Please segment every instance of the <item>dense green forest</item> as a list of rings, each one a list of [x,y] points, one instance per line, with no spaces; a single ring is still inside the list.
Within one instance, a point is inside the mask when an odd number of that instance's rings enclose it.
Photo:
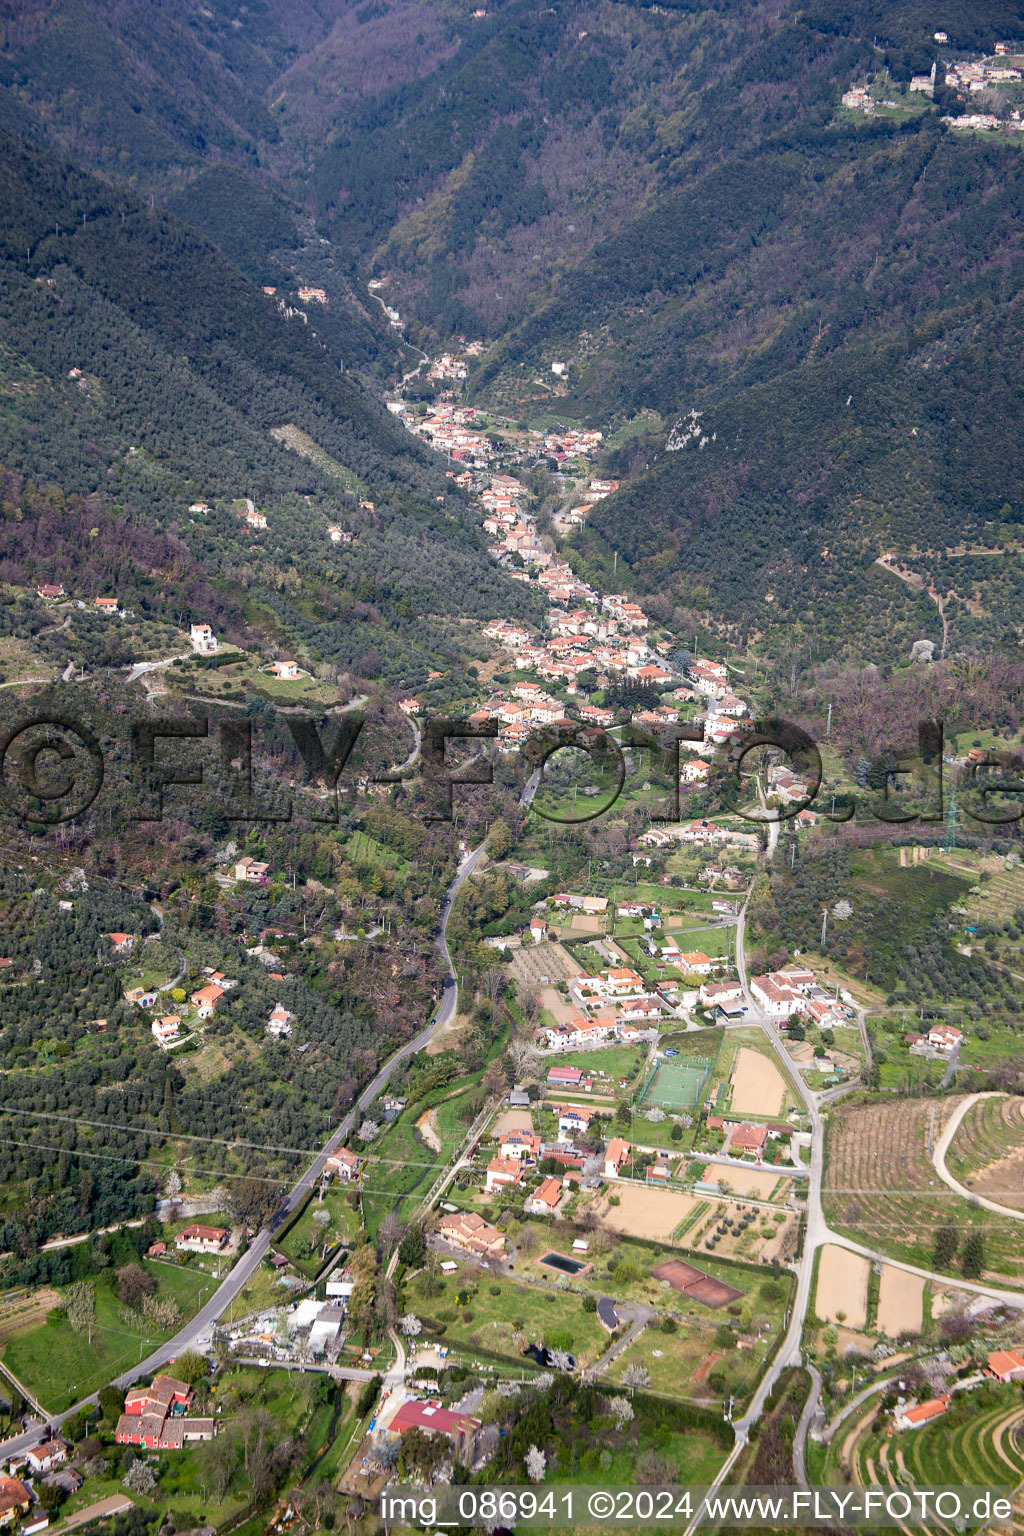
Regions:
[[[424,676],[437,661],[458,662],[464,650],[452,622],[507,611],[535,617],[539,601],[492,567],[461,494],[454,493],[430,454],[390,416],[353,374],[340,371],[327,342],[297,316],[287,316],[207,243],[172,218],[14,138],[6,139],[2,173],[7,222],[0,238],[0,464],[5,472],[6,580],[30,585],[58,578],[84,598],[120,590],[147,612],[181,623],[191,618],[217,622],[241,645],[267,636],[301,650],[304,660],[372,676]],[[272,438],[269,430],[284,423],[303,430],[368,488],[375,502],[369,512],[325,473]],[[271,521],[255,555],[238,518],[239,497],[256,498]],[[343,554],[327,541],[326,528],[343,517],[359,536]],[[186,508],[196,499],[214,504],[206,518],[190,518]],[[73,530],[88,518],[91,542],[84,552]],[[310,579],[299,597],[295,573],[301,568]]]

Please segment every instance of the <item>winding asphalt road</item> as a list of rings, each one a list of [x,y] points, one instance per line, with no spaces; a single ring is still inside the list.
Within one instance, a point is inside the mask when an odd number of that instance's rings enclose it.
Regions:
[[[218,1320],[243,1291],[270,1250],[274,1232],[293,1215],[320,1178],[326,1162],[388,1082],[397,1065],[424,1048],[437,1027],[443,1027],[454,1019],[458,1005],[458,983],[447,942],[447,926],[457,892],[476,868],[484,852],[484,843],[463,858],[442,902],[436,943],[446,971],[440,1002],[432,1018],[417,1035],[400,1047],[381,1067],[327,1141],[318,1156],[297,1180],[274,1216],[271,1227],[262,1228],[207,1303],[172,1338],[116,1378],[115,1385],[124,1389],[141,1376],[152,1374],[211,1333]],[[7,1456],[38,1442],[38,1428],[0,1443],[0,1455]],[[525,809],[533,799],[540,781],[539,770],[529,777],[519,801]],[[80,1408],[80,1403],[49,1420],[55,1427]],[[82,1401],[97,1401],[96,1394]]]
[[[210,1333],[219,1319],[243,1291],[270,1250],[274,1232],[295,1212],[318,1181],[330,1154],[338,1147],[389,1080],[398,1064],[425,1047],[436,1026],[448,1024],[455,1016],[458,1002],[458,985],[447,944],[446,931],[455,895],[478,863],[483,851],[483,845],[465,857],[445,895],[436,942],[447,972],[439,1005],[428,1024],[384,1063],[360,1095],[356,1103],[334,1131],[312,1164],[302,1173],[275,1214],[271,1228],[262,1228],[207,1303],[170,1339],[117,1378],[114,1384],[123,1389],[142,1376],[155,1372]],[[0,1454],[9,1455],[38,1441],[38,1428],[6,1441],[0,1447]],[[64,1413],[49,1420],[56,1425],[82,1405],[77,1404]],[[96,1401],[95,1394],[86,1401]]]

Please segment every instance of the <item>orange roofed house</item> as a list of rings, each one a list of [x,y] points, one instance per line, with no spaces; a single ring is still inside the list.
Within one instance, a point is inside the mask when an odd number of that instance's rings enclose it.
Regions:
[[[325,1172],[336,1175],[341,1181],[348,1182],[355,1178],[359,1171],[360,1161],[357,1155],[346,1148],[339,1146],[327,1159],[325,1165]]]
[[[132,1389],[126,1395],[124,1412],[119,1419],[115,1434],[116,1443],[143,1446],[149,1449],[180,1449],[186,1441],[213,1440],[215,1432],[215,1421],[211,1418],[189,1418],[188,1411],[192,1397],[191,1388],[185,1383],[162,1373],[155,1377],[151,1386]]]
[[[191,1223],[178,1234],[175,1240],[175,1245],[179,1250],[204,1253],[218,1253],[222,1250],[230,1234],[231,1230]]]
[[[1004,1384],[1024,1378],[1024,1356],[1015,1351],[1001,1350],[988,1354],[986,1374]]]
[[[613,1137],[608,1143],[605,1153],[604,1166],[604,1174],[605,1178],[617,1177],[624,1165],[628,1160],[630,1152],[630,1143],[619,1137]]]
[[[939,1397],[919,1404],[913,1407],[895,1411],[894,1421],[897,1431],[912,1430],[921,1427],[946,1411],[952,1399],[948,1393]]]
[[[758,1126],[742,1123],[733,1130],[729,1144],[730,1150],[734,1152],[754,1152],[761,1154],[768,1138],[768,1129],[764,1126]]]
[[[560,1177],[548,1176],[524,1203],[524,1209],[531,1214],[548,1215],[555,1212],[562,1194],[562,1181]]]
[[[27,1513],[31,1504],[32,1496],[28,1487],[17,1478],[6,1476],[0,1476],[0,1526],[10,1525],[19,1514]]]
[[[455,1212],[442,1217],[437,1228],[442,1238],[453,1246],[484,1259],[503,1258],[505,1251],[505,1236],[476,1213]]]
[[[224,989],[213,984],[210,984],[199,989],[191,995],[190,1001],[196,1007],[199,1018],[202,1019],[211,1017],[215,1011],[216,1006],[224,994]]]
[[[491,1193],[498,1189],[519,1183],[523,1175],[523,1166],[520,1158],[497,1156],[489,1161],[486,1172],[485,1193]]]

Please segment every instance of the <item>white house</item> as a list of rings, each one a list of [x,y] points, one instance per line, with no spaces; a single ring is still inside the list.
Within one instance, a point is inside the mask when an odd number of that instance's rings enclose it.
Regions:
[[[212,654],[218,650],[218,642],[209,624],[191,624],[190,637],[193,649],[198,654]]]
[[[518,1184],[523,1177],[523,1166],[520,1159],[513,1157],[498,1157],[491,1159],[486,1170],[485,1192],[489,1194],[499,1189]]]
[[[292,1036],[292,1015],[281,1004],[276,1004],[269,1017],[266,1027],[266,1033],[279,1039],[286,1039]]]
[[[576,1135],[586,1135],[595,1111],[585,1106],[566,1106],[559,1111],[558,1130],[558,1140],[569,1140]]]

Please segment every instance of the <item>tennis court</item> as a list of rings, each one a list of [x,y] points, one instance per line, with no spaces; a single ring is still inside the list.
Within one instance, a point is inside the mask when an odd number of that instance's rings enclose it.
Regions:
[[[658,1060],[647,1077],[636,1100],[637,1106],[648,1105],[680,1113],[691,1112],[697,1104],[711,1074],[713,1063],[710,1058],[689,1056]]]

